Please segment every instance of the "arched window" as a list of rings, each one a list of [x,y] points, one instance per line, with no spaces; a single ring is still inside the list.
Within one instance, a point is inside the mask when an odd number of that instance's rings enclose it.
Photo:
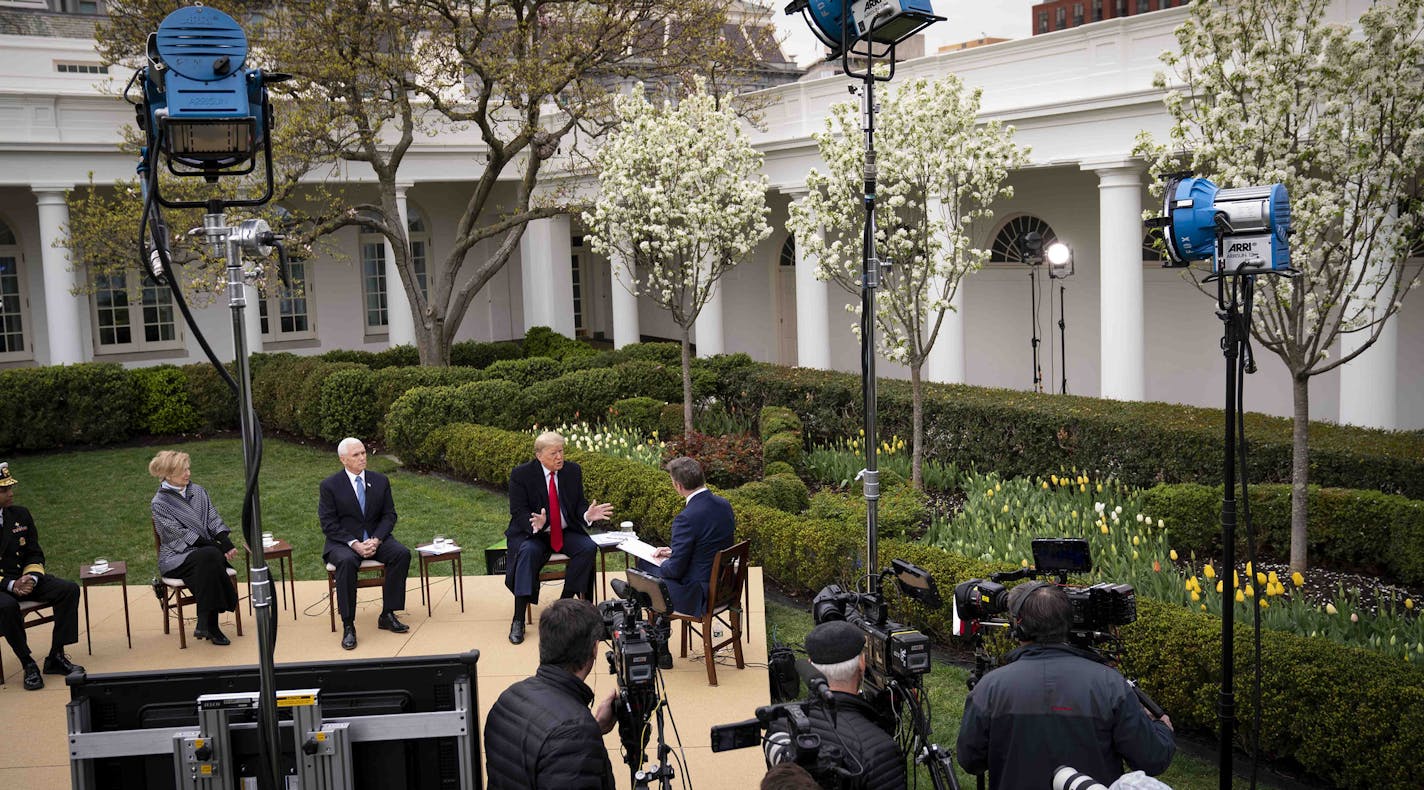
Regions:
[[[1030,232],[1036,232],[1040,234],[1044,248],[1057,240],[1056,234],[1044,220],[1030,215],[1022,215],[1008,220],[997,233],[991,247],[990,262],[1007,263],[1024,263],[1024,255],[1022,243],[1024,235]]]
[[[4,361],[29,358],[25,334],[26,317],[25,312],[25,301],[21,285],[19,266],[21,258],[18,242],[13,231],[4,221],[0,219],[0,361]]]
[[[789,235],[781,247],[779,257],[779,266],[794,267],[796,264],[796,252],[794,235]]]

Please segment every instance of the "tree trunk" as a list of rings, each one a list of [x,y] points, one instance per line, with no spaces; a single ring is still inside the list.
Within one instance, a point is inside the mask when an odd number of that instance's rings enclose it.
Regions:
[[[681,356],[683,399],[684,436],[693,430],[693,408],[692,385],[690,373],[691,358],[689,332],[688,327],[683,327],[681,341]]]
[[[912,402],[912,460],[911,469],[912,477],[911,481],[915,490],[923,490],[922,475],[923,449],[923,406],[922,399],[923,382],[921,376],[921,364],[917,363],[911,366]]]
[[[1293,380],[1293,425],[1290,566],[1292,571],[1304,573],[1307,569],[1307,518],[1309,465],[1308,432],[1309,414],[1308,377],[1295,376]]]

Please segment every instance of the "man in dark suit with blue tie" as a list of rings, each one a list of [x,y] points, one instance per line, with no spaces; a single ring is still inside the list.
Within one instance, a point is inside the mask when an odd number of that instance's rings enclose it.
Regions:
[[[699,617],[704,613],[708,597],[711,571],[716,553],[732,546],[734,538],[734,513],[727,500],[710,492],[706,487],[702,465],[691,457],[676,457],[665,465],[677,493],[686,499],[686,506],[674,519],[671,526],[671,546],[656,548],[654,556],[663,560],[659,566],[641,563],[648,572],[661,576],[666,583],[674,611]]]
[[[510,474],[509,491],[510,523],[506,531],[506,585],[515,596],[515,608],[509,636],[511,644],[521,644],[524,638],[527,606],[538,601],[539,571],[555,551],[568,555],[562,599],[581,595],[587,600],[592,601],[594,560],[599,549],[586,532],[588,524],[609,518],[613,511],[610,503],[587,502],[583,488],[581,469],[577,463],[564,460],[565,439],[557,432],[547,431],[535,438],[535,458],[514,468]]]
[[[404,609],[406,583],[411,553],[392,534],[397,517],[387,476],[367,469],[366,447],[357,439],[348,437],[338,445],[338,455],[345,469],[323,480],[320,486],[318,517],[326,539],[323,554],[324,560],[334,566],[338,609],[343,625],[342,648],[355,649],[357,642],[354,624],[357,573],[362,560],[373,559],[384,564],[383,607],[377,621],[378,628],[398,633],[408,632],[409,627],[398,620],[395,611]]]

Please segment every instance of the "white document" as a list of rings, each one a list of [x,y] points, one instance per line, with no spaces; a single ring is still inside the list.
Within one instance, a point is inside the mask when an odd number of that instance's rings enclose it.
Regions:
[[[637,538],[633,532],[606,532],[590,535],[591,538],[598,546],[603,547],[611,546],[615,547],[628,540]]]
[[[459,546],[453,543],[447,543],[443,544],[431,544],[418,547],[418,551],[423,554],[432,555],[438,555],[459,550]]]
[[[655,565],[659,566],[663,563],[664,558],[654,556],[655,547],[637,538],[632,538],[619,544],[619,548],[628,554],[647,561]]]

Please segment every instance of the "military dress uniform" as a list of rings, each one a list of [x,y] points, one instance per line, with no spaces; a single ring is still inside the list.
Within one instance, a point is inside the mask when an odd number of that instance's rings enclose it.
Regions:
[[[26,508],[12,504],[15,481],[6,463],[0,463],[0,631],[24,667],[24,687],[30,690],[43,688],[43,679],[29,649],[20,608],[20,601],[38,601],[51,604],[54,610],[51,650],[44,663],[44,673],[64,675],[84,669],[71,663],[64,653],[64,646],[78,642],[78,610],[81,591],[76,583],[48,574],[34,519]],[[27,595],[14,592],[15,585],[27,576],[35,578],[35,586]]]

